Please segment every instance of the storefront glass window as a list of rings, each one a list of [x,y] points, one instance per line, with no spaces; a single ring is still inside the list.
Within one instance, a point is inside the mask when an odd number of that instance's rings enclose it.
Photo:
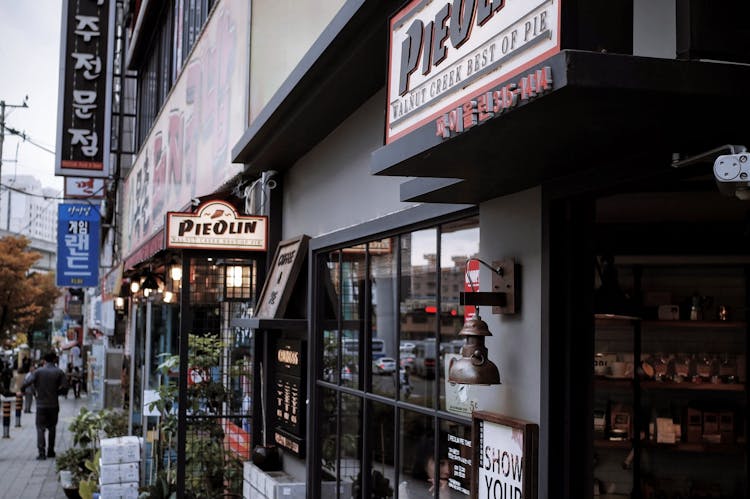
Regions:
[[[351,484],[351,492],[342,490],[341,499],[357,498],[361,497],[360,493],[361,473],[361,462],[363,438],[362,417],[363,404],[361,398],[346,394],[341,394],[341,403],[340,412],[341,416],[339,464],[339,480],[347,490]]]
[[[398,381],[398,355],[396,321],[397,316],[398,296],[396,260],[393,249],[396,238],[387,238],[379,241],[370,242],[368,246],[370,257],[370,274],[371,355],[372,359],[369,366],[372,376],[372,391],[377,394],[391,397],[395,397]]]
[[[370,430],[366,435],[370,439],[369,446],[371,457],[372,472],[370,476],[372,492],[372,497],[393,497],[395,478],[394,464],[395,446],[394,407],[376,402],[371,402]]]
[[[477,217],[442,225],[441,236],[440,281],[441,293],[440,334],[440,361],[438,370],[440,393],[440,408],[446,410],[446,397],[447,375],[451,358],[459,357],[464,341],[458,334],[466,318],[472,317],[476,310],[471,306],[464,307],[459,304],[460,291],[469,292],[472,284],[475,291],[479,289],[479,264],[476,260],[467,266],[469,259],[479,257],[479,227]],[[466,278],[467,272],[471,278]]]
[[[471,470],[470,453],[471,445],[469,416],[444,412],[445,356],[458,348],[457,334],[463,324],[464,310],[459,305],[459,293],[465,289],[466,262],[477,255],[479,246],[478,217],[470,217],[462,220],[404,232],[318,254],[316,333],[318,357],[321,367],[318,382],[322,395],[317,399],[319,416],[315,439],[321,465],[318,489],[322,498],[378,498],[467,497]]]
[[[434,497],[432,479],[434,475],[434,451],[435,447],[434,420],[431,416],[425,415],[410,411],[402,411],[400,420],[401,426],[400,444],[401,454],[401,469],[399,487],[399,497],[406,497],[410,499],[425,499]]]
[[[401,253],[400,325],[400,361],[409,377],[410,391],[408,402],[428,407],[434,407],[435,395],[436,344],[437,276],[437,230],[433,228],[401,235]]]
[[[341,345],[339,331],[339,321],[341,304],[340,295],[341,261],[340,263],[341,252],[336,251],[329,253],[327,261],[323,263],[321,270],[323,286],[325,290],[321,307],[321,318],[323,325],[323,358],[321,374],[323,380],[333,383],[339,383],[343,373],[340,365]]]
[[[365,249],[363,245],[344,249],[341,267],[341,276],[342,356],[341,381],[343,386],[359,387],[362,381],[360,374],[363,370],[362,336],[364,331],[365,282],[366,268]]]

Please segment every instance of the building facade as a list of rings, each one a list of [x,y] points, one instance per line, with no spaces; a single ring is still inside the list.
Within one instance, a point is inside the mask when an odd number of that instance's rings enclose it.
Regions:
[[[157,452],[166,414],[146,411],[143,399],[171,384],[179,401],[175,448],[177,485],[182,493],[202,481],[260,498],[274,464],[256,457],[255,479],[239,479],[238,462],[253,461],[252,448],[280,448],[285,483],[299,484],[307,497],[664,497],[747,496],[748,247],[743,152],[748,137],[732,118],[750,105],[748,49],[739,21],[748,8],[736,1],[714,10],[702,2],[487,1],[403,2],[244,2],[224,1],[143,3],[133,16],[129,66],[139,74],[139,153],[125,183],[123,275],[132,286],[127,321],[130,343],[133,426]],[[211,246],[219,226],[205,222],[226,215],[263,217],[268,229],[263,248]],[[179,243],[190,225],[170,226],[168,212],[197,216],[202,228],[185,248]],[[489,362],[498,368],[499,377],[461,378],[456,366]],[[220,475],[199,465],[197,454],[236,473]],[[179,368],[159,367],[163,354],[179,359]],[[208,434],[221,439],[229,454],[209,446]],[[161,454],[152,454],[150,478],[158,476]]]

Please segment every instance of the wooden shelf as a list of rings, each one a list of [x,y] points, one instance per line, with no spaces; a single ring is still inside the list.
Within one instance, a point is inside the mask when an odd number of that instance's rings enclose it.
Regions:
[[[633,386],[633,378],[609,378],[601,376],[595,376],[594,381],[596,387],[607,389],[611,389],[632,390]]]
[[[662,329],[672,331],[680,329],[687,330],[693,330],[697,329],[706,330],[719,330],[723,331],[728,330],[735,330],[743,332],[747,329],[747,323],[743,321],[695,321],[683,320],[671,321],[665,320],[661,321],[657,320],[647,320],[641,322],[643,331],[649,330]]]
[[[687,382],[680,383],[652,381],[643,381],[640,384],[643,389],[648,390],[681,390],[696,391],[719,392],[745,392],[745,384],[723,384],[701,383],[699,384]]]
[[[629,440],[613,441],[606,439],[594,439],[594,447],[602,449],[622,449],[629,450],[632,446],[632,442]]]
[[[680,442],[673,444],[657,443],[650,440],[640,440],[640,447],[645,450],[654,450],[687,453],[735,454],[739,454],[745,451],[745,444],[738,443],[732,444],[715,444],[703,442],[696,443]],[[606,439],[593,439],[594,447],[600,449],[620,449],[629,450],[633,445],[632,440],[617,441],[613,441]]]
[[[715,444],[703,442],[690,443],[686,442],[680,442],[673,444],[657,443],[653,441],[642,441],[641,446],[645,449],[651,449],[668,451],[686,453],[701,453],[724,454],[739,454],[744,452],[745,448],[745,444]]]

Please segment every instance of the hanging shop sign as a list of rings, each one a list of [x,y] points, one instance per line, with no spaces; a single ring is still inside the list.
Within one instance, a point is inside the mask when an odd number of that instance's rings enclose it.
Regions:
[[[281,318],[284,314],[307,250],[308,236],[304,235],[280,242],[278,246],[269,272],[258,300],[258,304],[255,316],[261,318]]]
[[[465,102],[471,102],[499,82],[510,79],[558,52],[560,45],[560,0],[535,0],[522,2],[517,0],[445,0],[428,2],[414,0],[391,19],[388,83],[388,104],[386,130],[386,143],[392,142]]]
[[[303,435],[305,427],[304,422],[306,391],[302,376],[304,368],[303,342],[298,340],[280,339],[275,343],[273,368],[272,378],[273,402],[272,425],[275,442],[296,455],[303,458],[305,449]]]
[[[101,178],[93,178],[71,177],[65,177],[64,192],[65,199],[104,199],[105,195],[105,179]]]
[[[65,203],[58,205],[57,260],[56,285],[60,287],[98,287],[99,248],[100,218],[99,212],[96,207],[88,204],[69,204]]]
[[[538,495],[537,489],[538,477],[538,425],[491,412],[475,411],[472,415],[473,466],[472,471],[472,496],[481,499],[536,499]]]
[[[200,206],[196,213],[167,212],[167,247],[169,248],[262,251],[267,251],[267,216],[240,216],[233,206],[223,201],[209,201]]]
[[[63,5],[63,24],[61,38],[61,48],[57,144],[55,174],[61,176],[80,176],[98,178],[109,177],[110,121],[111,83],[115,4],[114,0],[86,1],[64,0]]]

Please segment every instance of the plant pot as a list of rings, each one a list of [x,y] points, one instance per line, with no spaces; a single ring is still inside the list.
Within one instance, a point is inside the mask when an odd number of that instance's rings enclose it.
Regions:
[[[258,445],[253,449],[252,456],[252,462],[259,468],[264,471],[276,471],[281,470],[282,466],[279,448],[275,446],[268,446]]]
[[[78,488],[63,488],[63,490],[67,498],[72,499],[81,499]]]

